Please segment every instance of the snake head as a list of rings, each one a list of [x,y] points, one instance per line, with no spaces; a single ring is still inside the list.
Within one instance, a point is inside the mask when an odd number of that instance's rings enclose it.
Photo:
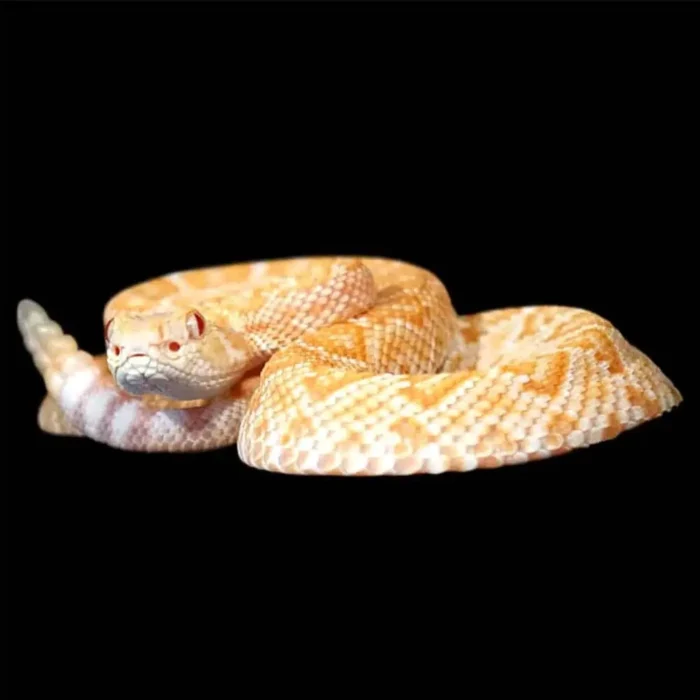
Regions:
[[[181,310],[146,313],[121,311],[107,321],[104,330],[108,367],[119,387],[128,393],[136,395],[155,394],[174,399],[185,400],[213,397],[228,388],[250,366],[252,351],[240,335],[222,328],[207,318],[199,308]]]

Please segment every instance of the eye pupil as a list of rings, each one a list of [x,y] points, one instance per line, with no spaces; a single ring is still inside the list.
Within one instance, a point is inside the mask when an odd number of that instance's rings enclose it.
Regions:
[[[186,324],[191,338],[199,338],[204,334],[205,328],[205,320],[199,312],[195,310],[191,310],[186,317]]]
[[[200,336],[204,333],[205,325],[205,323],[203,318],[197,311],[195,314],[195,318],[197,325],[198,332]]]
[[[120,350],[119,346],[114,346],[113,349],[114,354],[117,356],[120,354]]]
[[[169,343],[169,349],[174,352],[179,350],[181,345],[177,342],[174,341]]]

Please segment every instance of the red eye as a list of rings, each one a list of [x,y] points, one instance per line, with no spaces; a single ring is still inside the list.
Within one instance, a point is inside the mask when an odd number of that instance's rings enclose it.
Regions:
[[[174,352],[178,351],[180,348],[180,344],[177,342],[173,341],[169,343],[169,349]]]
[[[186,323],[191,338],[198,338],[202,336],[204,332],[206,323],[204,318],[200,312],[196,310],[192,310],[187,314]]]
[[[120,353],[120,349],[119,346],[115,346],[117,345],[113,346],[113,352],[117,357]]]

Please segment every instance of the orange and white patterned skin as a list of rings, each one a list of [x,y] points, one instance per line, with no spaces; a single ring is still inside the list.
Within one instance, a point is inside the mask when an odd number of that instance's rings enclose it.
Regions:
[[[404,262],[376,258],[310,257],[245,263],[173,273],[126,289],[108,301],[104,313],[106,355],[95,357],[85,352],[34,301],[21,300],[17,313],[18,327],[49,392],[39,409],[39,427],[57,435],[82,435],[115,448],[142,451],[201,451],[237,444],[239,456],[248,466],[291,474],[350,475],[399,475],[493,468],[547,458],[610,439],[677,406],[683,398],[673,384],[649,358],[627,342],[611,323],[587,310],[554,306],[501,309],[459,317],[442,282],[429,271]]]

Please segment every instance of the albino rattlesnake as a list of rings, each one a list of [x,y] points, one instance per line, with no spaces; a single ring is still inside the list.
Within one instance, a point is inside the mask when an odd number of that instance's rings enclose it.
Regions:
[[[554,456],[613,437],[680,404],[682,395],[652,361],[625,340],[608,321],[586,310],[552,306],[500,309],[458,318],[444,285],[431,272],[403,262],[375,258],[313,257],[233,265],[175,273],[124,290],[109,301],[104,312],[106,356],[94,357],[83,351],[34,301],[21,300],[17,314],[19,329],[49,392],[39,410],[39,427],[54,434],[83,435],[116,448],[146,451],[197,451],[237,444],[240,457],[249,466],[288,473],[358,475],[437,473],[521,463]]]

